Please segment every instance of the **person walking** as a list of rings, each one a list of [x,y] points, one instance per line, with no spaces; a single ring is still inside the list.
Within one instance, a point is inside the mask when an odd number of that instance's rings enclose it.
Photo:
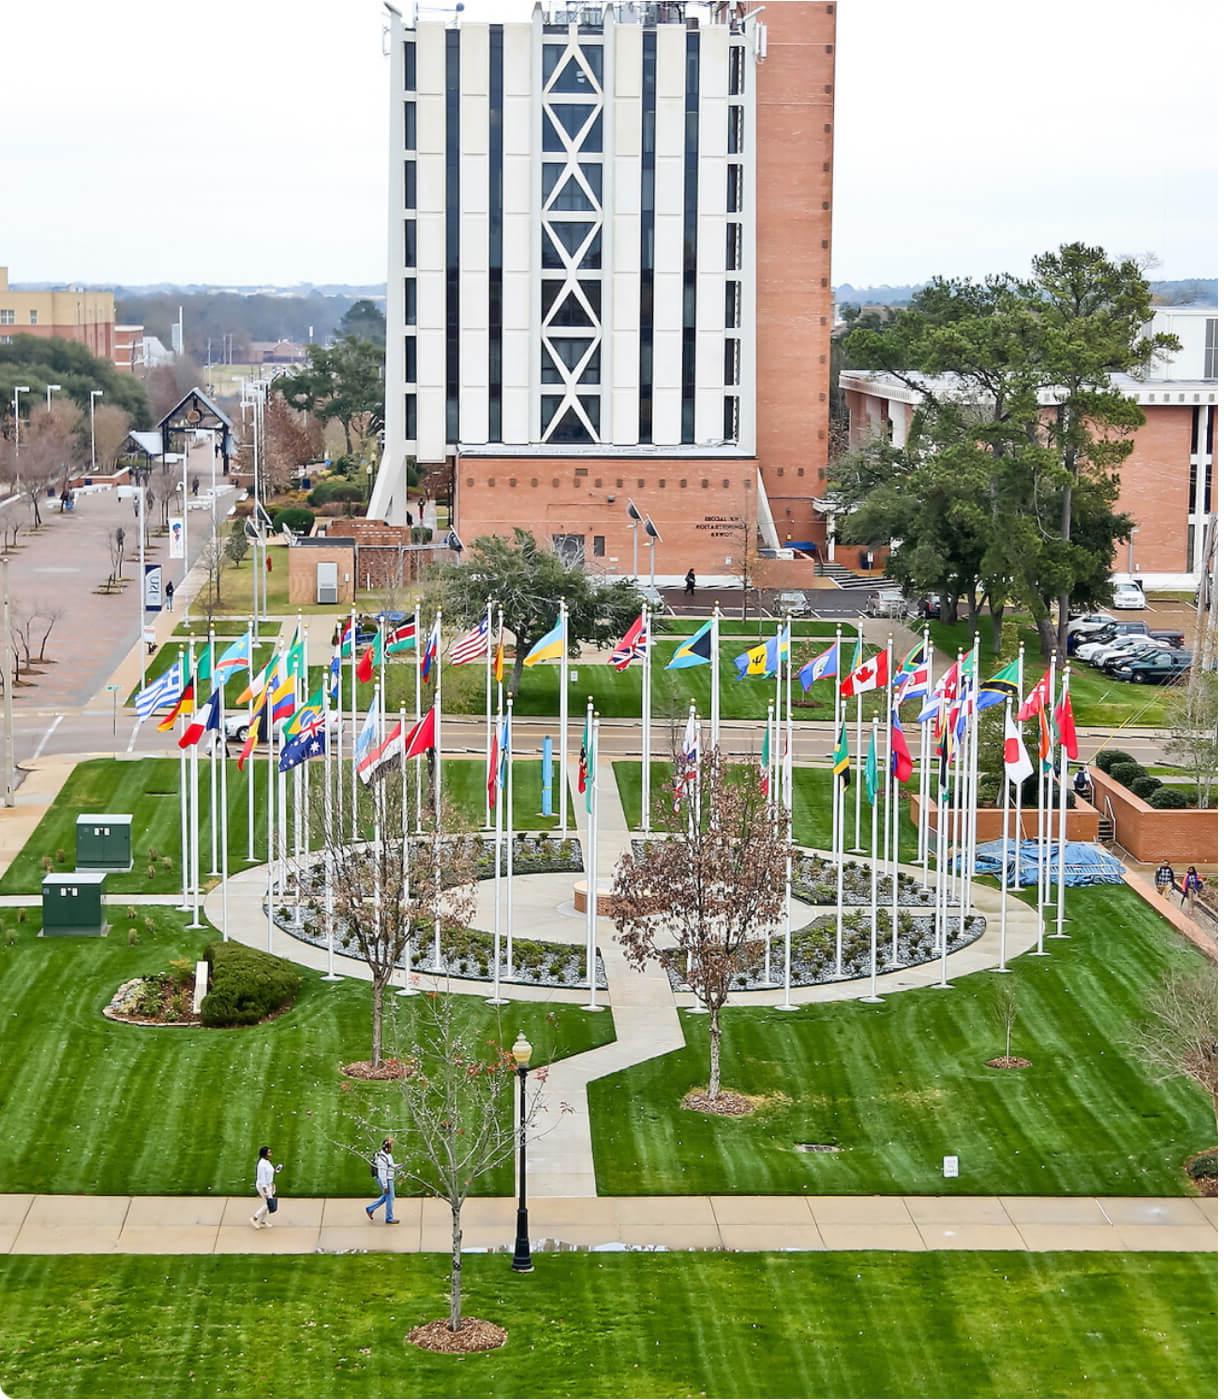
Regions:
[[[1203,882],[1195,867],[1191,864],[1188,868],[1181,885],[1181,907],[1185,908],[1187,900],[1189,900],[1189,913],[1193,915],[1197,899],[1203,888]]]
[[[690,567],[685,576],[685,597],[691,597],[695,595],[696,577],[694,569]]]
[[[256,1192],[261,1202],[251,1219],[252,1226],[257,1229],[266,1228],[270,1225],[269,1215],[276,1211],[276,1174],[283,1169],[283,1164],[272,1165],[270,1145],[260,1146],[257,1163],[255,1183]]]
[[[1157,893],[1166,899],[1170,898],[1177,882],[1173,868],[1166,857],[1155,870],[1155,886]]]
[[[385,1223],[391,1225],[400,1223],[394,1214],[395,1190],[395,1177],[398,1169],[393,1157],[394,1138],[388,1137],[383,1140],[381,1148],[376,1152],[372,1163],[381,1191],[379,1198],[366,1208],[367,1218],[372,1221],[379,1206],[385,1204]]]
[[[1080,765],[1076,773],[1073,783],[1073,788],[1076,795],[1085,801],[1091,803],[1093,791],[1091,780],[1084,765]]]
[[[173,581],[169,579],[165,586],[166,607],[168,612],[174,612],[174,595],[175,591]]]

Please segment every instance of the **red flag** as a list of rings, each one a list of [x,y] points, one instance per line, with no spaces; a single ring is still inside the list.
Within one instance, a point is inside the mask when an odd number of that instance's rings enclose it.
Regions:
[[[1020,723],[1035,717],[1038,712],[1049,705],[1052,692],[1053,662],[1050,668],[1043,672],[1041,677],[1017,710],[1016,718]]]
[[[358,681],[363,684],[369,683],[373,676],[373,658],[374,650],[372,644],[367,646],[358,661],[356,668],[356,676]]]
[[[1069,684],[1064,683],[1062,695],[1055,708],[1054,715],[1059,741],[1069,759],[1074,760],[1078,758],[1078,742],[1072,707]]]
[[[409,732],[406,740],[405,759],[415,758],[436,747],[435,736],[435,710],[432,706],[421,719],[417,721]]]
[[[895,709],[892,714],[890,745],[892,772],[899,782],[906,783],[912,775],[914,766],[911,754]]]
[[[496,724],[492,727],[487,779],[487,806],[490,811],[496,806],[499,765],[499,748],[498,727]]]
[[[859,666],[850,671],[841,683],[840,692],[843,697],[848,697],[888,686],[887,653],[883,649]]]
[[[183,749],[197,745],[206,733],[219,728],[220,690],[213,692],[208,701],[197,713],[178,741],[179,747]]]

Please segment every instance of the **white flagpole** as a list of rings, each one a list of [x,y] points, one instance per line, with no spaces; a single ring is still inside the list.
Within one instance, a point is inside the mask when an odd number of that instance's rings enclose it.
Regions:
[[[418,601],[414,614],[414,648],[413,657],[415,686],[414,721],[419,724],[421,717],[421,667],[422,647],[420,627],[420,606]],[[416,833],[421,836],[422,830],[421,810],[422,804],[422,760],[419,754],[415,759]],[[440,688],[442,659],[441,650],[441,639],[439,634],[436,683]]]
[[[791,850],[793,839],[793,671],[793,638],[787,652],[787,700],[784,798],[787,816],[787,846],[785,884],[785,907],[783,931],[783,999],[777,1009],[787,1011],[795,1009],[791,999],[792,957],[792,921],[791,902],[793,887],[793,862]]]
[[[841,708],[840,690],[841,686],[841,669],[840,665],[842,629],[839,623],[835,630],[835,655],[836,669],[833,692],[834,704],[834,715],[833,736],[835,749],[839,736]],[[836,852],[838,816],[838,790],[840,785],[834,780],[831,796],[831,813],[833,845]]]
[[[767,722],[770,726],[770,790],[772,800],[776,807],[780,799],[781,787],[781,768],[782,760],[780,736],[783,709],[782,704],[782,664],[781,653],[782,626],[779,622],[775,629],[775,698],[769,709]]]
[[[435,688],[434,703],[434,898],[434,971],[441,971],[441,831],[442,809],[442,765],[443,761],[441,687]]]
[[[504,737],[502,689],[499,685],[498,697],[497,724],[499,739],[498,763],[495,778],[494,878],[494,907],[493,994],[488,1000],[489,1005],[500,1005],[505,1004],[500,992],[500,985],[502,922],[502,890],[503,818],[504,788],[502,780],[504,757],[501,742]]]
[[[323,842],[324,858],[325,898],[324,904],[327,944],[327,970],[322,980],[332,982],[342,980],[335,970],[334,905],[333,873],[334,849],[337,834],[333,806],[330,706],[330,687],[324,684],[324,838]]]
[[[485,738],[484,752],[487,759],[491,749],[492,737],[492,700],[493,666],[495,644],[493,633],[493,602],[490,596],[486,602],[485,689],[486,693]],[[417,610],[417,673],[419,678],[420,639],[419,634],[419,604]],[[485,830],[490,826],[487,800],[485,806],[485,818],[482,825]],[[499,608],[499,633],[498,640],[500,640],[500,620],[501,614]]]
[[[1024,834],[1023,829],[1023,798],[1022,785],[1017,784],[1015,826],[1014,857],[1015,870],[1012,888],[1018,891],[1021,887],[1021,864]],[[1024,644],[1021,640],[1018,649],[1018,656],[1021,681],[1020,691],[1022,698],[1025,692],[1024,671]],[[1017,723],[1022,745],[1024,740],[1022,723]]]
[[[267,694],[260,712],[261,719],[266,730],[268,750],[266,813],[266,833],[268,882],[267,887],[268,909],[268,952],[272,949],[273,931],[272,908],[275,855],[274,823],[275,819],[275,790],[274,779],[275,757],[275,744],[270,701],[271,697]]]
[[[302,858],[309,845],[308,815],[309,801],[308,765],[304,762],[294,766],[294,792],[295,808],[294,819],[295,889],[300,891],[300,871]],[[306,699],[306,681],[309,675],[309,634],[302,628],[299,613],[299,625],[302,644],[302,674],[295,677],[294,686],[295,711]]]
[[[200,841],[198,744],[192,744],[190,758],[190,784],[191,810],[189,824],[189,833],[191,844],[191,864],[192,868],[191,889],[192,920],[188,926],[194,928],[203,927],[200,917]],[[196,694],[195,699],[197,709],[200,696]]]
[[[863,731],[862,698],[861,692],[855,696],[856,706],[855,729],[855,814],[853,851],[860,854],[863,850],[861,835],[861,802],[863,755]],[[857,652],[861,665],[864,659],[863,642],[863,629],[860,621],[858,625]]]
[[[834,794],[834,858],[836,873],[835,954],[835,978],[841,978],[843,973],[844,897],[844,792],[845,784],[839,775],[833,774]],[[840,741],[841,724],[837,724],[836,729]]]
[[[771,699],[767,706],[767,731],[769,752],[766,768],[766,799],[768,811],[775,824],[780,806],[779,777],[775,764],[775,703]],[[765,930],[764,947],[763,981],[766,986],[772,983],[771,950],[773,931],[771,927]]]
[[[254,766],[247,776],[247,808],[248,848],[247,863],[255,863],[256,859],[254,840]],[[252,618],[248,628],[248,692],[250,692],[255,673],[254,653],[256,628]],[[248,693],[247,708],[247,727],[249,733],[253,720],[254,696]]]
[[[407,812],[408,790],[406,748],[405,740],[408,732],[406,724],[406,710],[402,705],[399,712],[400,738],[401,831],[404,898],[406,904],[410,897],[409,862],[410,837],[408,833]],[[397,994],[404,997],[416,995],[416,989],[411,986],[411,937],[405,941],[403,973],[403,984]],[[418,823],[420,804],[417,800]]]
[[[588,699],[590,746],[587,758],[588,814],[588,841],[590,850],[587,899],[588,925],[587,967],[589,987],[589,1000],[584,1009],[595,1012],[601,1009],[596,1000],[596,964],[598,897],[597,859],[598,817],[597,785],[598,781],[598,739],[599,717],[591,712],[591,703]]]
[[[210,743],[209,762],[209,822],[210,860],[209,875],[214,876],[219,874],[217,840],[217,815],[218,793],[217,758],[216,745]],[[208,635],[209,683],[213,688],[217,686],[214,630],[210,622]]]
[[[961,902],[961,916],[962,934],[969,914],[972,875],[976,852],[977,783],[977,717],[980,669],[980,635],[975,632],[971,653],[972,659],[965,741],[965,760],[964,837],[962,843]]]
[[[645,642],[642,679],[642,766],[641,789],[641,814],[640,825],[643,832],[650,832],[651,772],[650,743],[652,656],[652,618],[649,606],[644,604],[642,608],[642,618]],[[633,538],[636,546],[636,525]]]
[[[567,605],[563,600],[560,605],[560,618],[562,630],[562,648],[560,674],[559,719],[560,727],[560,772],[558,822],[561,840],[566,839],[568,820],[568,696],[569,674],[568,648],[569,638]]]
[[[945,844],[947,829],[947,803],[941,786],[938,797],[936,844],[936,910],[935,915],[937,939],[940,955],[940,981],[933,985],[939,989],[948,989],[951,985],[947,979],[947,958],[948,948],[947,925],[948,865]],[[941,706],[941,717],[946,721],[946,701]]]
[[[888,756],[886,769],[887,781],[891,783],[892,813],[892,849],[893,853],[892,882],[892,965],[899,964],[899,814],[901,799],[901,785],[894,770],[892,750],[892,711],[888,718],[889,730]]]
[[[719,747],[720,723],[720,676],[720,622],[721,614],[719,606],[716,601],[713,610],[711,632],[711,691],[710,712],[711,748]]]
[[[1068,753],[1060,738],[1060,772],[1059,795],[1060,800],[1056,924],[1056,931],[1050,937],[1061,938],[1070,938],[1064,931],[1065,909],[1065,877],[1066,865]],[[1064,667],[1062,681],[1062,698],[1065,703],[1069,693],[1070,677],[1069,664]]]
[[[350,615],[350,664],[351,686],[351,716],[353,737],[353,759],[351,775],[351,834],[353,842],[358,839],[358,782],[356,758],[357,720],[357,640],[356,613],[354,608]]]
[[[215,740],[215,747],[220,749],[220,833],[221,849],[220,860],[221,892],[221,922],[223,941],[228,941],[229,906],[228,893],[229,864],[228,859],[228,783],[227,776],[228,758],[225,741],[226,729],[224,686],[223,682],[217,687],[219,695],[219,728]]]
[[[891,730],[894,650],[892,633],[887,637],[886,660],[885,716],[882,727],[886,736],[884,751],[885,759],[882,778],[877,774],[878,786],[883,788],[882,833],[883,874],[887,875],[891,868],[893,892],[891,920],[893,957],[895,963],[898,938],[897,896],[898,892],[898,853],[894,834],[895,824],[891,819],[897,795],[891,780]],[[879,876],[873,854],[872,873],[873,890]],[[871,817],[874,829],[876,817],[874,810]],[[878,734],[873,720],[873,736]],[[877,741],[877,764],[879,757],[879,750]]]
[[[1009,799],[1011,782],[1004,766],[1003,791],[1000,884],[1001,905],[1000,910],[1000,950],[999,963],[995,971],[1005,974],[1011,970],[1007,967],[1007,924],[1009,895],[1007,875]],[[1005,702],[1004,746],[1011,727],[1012,711],[1012,700],[1009,695]],[[1023,675],[1021,671],[1021,688],[1023,685]]]
[[[1050,905],[1055,901],[1052,893],[1053,879],[1053,866],[1055,771],[1053,750],[1054,742],[1054,713],[1056,698],[1057,675],[1052,657],[1047,669],[1049,692],[1047,707],[1047,718],[1050,749],[1048,757],[1048,768],[1042,779],[1046,784],[1046,833],[1045,850],[1042,871],[1045,904]]]
[[[878,838],[879,775],[878,770],[878,719],[872,719],[871,724],[872,742],[869,753],[876,765],[877,771],[872,774],[874,795],[870,803],[871,844],[870,851],[870,950],[869,993],[859,1000],[869,1003],[878,1003],[883,1000],[877,992],[878,934]],[[891,637],[888,645],[891,653]]]
[[[190,832],[189,814],[190,792],[188,778],[188,762],[185,749],[179,748],[180,817],[180,861],[182,880],[182,899],[179,909],[183,912],[190,910],[189,879],[190,851]],[[184,664],[184,649],[180,647],[179,654],[180,676],[184,689],[193,671],[193,658],[188,664]],[[185,722],[180,713],[178,733],[180,738],[185,730]]]
[[[922,867],[922,880],[924,888],[929,884],[929,824],[928,813],[930,794],[930,721],[920,724],[919,766],[920,816],[917,844],[917,858]],[[923,692],[924,698],[934,691],[933,658],[930,643],[929,625],[923,629],[923,665],[925,669],[926,681]]]
[[[513,977],[513,841],[515,828],[513,810],[513,697],[508,697],[506,713],[506,875],[506,977]]]

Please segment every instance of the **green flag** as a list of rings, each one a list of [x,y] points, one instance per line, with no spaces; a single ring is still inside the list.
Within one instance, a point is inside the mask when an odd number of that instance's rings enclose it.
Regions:
[[[876,736],[873,728],[869,743],[864,776],[864,786],[869,804],[874,807],[876,802],[878,785]]]
[[[850,758],[846,727],[843,722],[837,746],[833,755],[833,775],[841,781],[844,788],[849,785]]]
[[[300,629],[295,626],[295,631],[290,645],[285,654],[284,663],[284,675],[305,678],[304,640],[300,634]]]
[[[1004,702],[1007,698],[1018,699],[1021,685],[1020,664],[1018,658],[991,678],[982,681],[979,688],[978,703],[979,711]]]

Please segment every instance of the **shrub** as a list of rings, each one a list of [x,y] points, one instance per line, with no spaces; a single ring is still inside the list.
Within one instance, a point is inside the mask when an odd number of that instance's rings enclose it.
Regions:
[[[1096,766],[1113,777],[1113,766],[1118,763],[1133,763],[1137,761],[1128,752],[1112,749],[1102,749],[1095,757]]]
[[[1138,778],[1147,776],[1146,768],[1134,761],[1116,763],[1110,773],[1111,778],[1129,789],[1134,781]]]
[[[202,1003],[201,1018],[205,1025],[222,1026],[249,1025],[291,1005],[299,992],[302,980],[301,975],[290,963],[267,953],[232,942],[213,942],[206,947],[204,956],[209,965],[209,990]]]
[[[1130,785],[1132,793],[1141,798],[1147,799],[1162,786],[1160,779],[1149,774],[1136,778]]]
[[[1188,798],[1184,793],[1174,786],[1165,785],[1158,788],[1148,800],[1153,808],[1164,810],[1178,810],[1187,808],[1191,805]]]
[[[128,928],[127,940],[128,946],[136,946],[139,940],[137,930],[134,928]]]
[[[1192,1161],[1188,1169],[1190,1177],[1195,1180],[1218,1176],[1218,1152],[1206,1152]]]
[[[23,907],[17,910],[16,917],[18,923],[23,924],[27,922],[29,910]]]
[[[277,511],[273,518],[273,529],[278,531],[285,527],[296,534],[308,534],[313,525],[315,517],[313,511],[302,507],[290,507]]]

